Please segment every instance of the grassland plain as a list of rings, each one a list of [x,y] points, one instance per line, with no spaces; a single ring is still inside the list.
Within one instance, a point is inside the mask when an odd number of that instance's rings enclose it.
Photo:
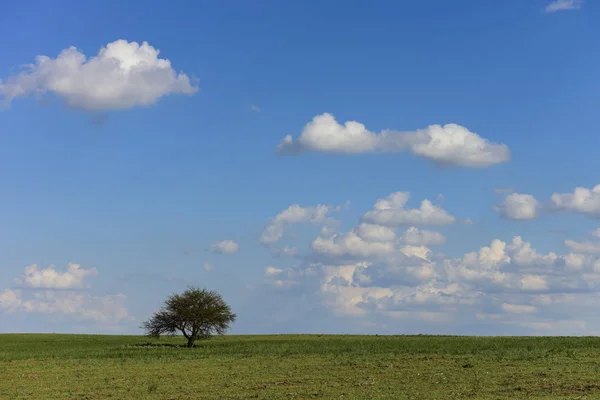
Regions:
[[[305,399],[348,399],[600,399],[600,338],[527,337],[380,336],[281,335],[277,336],[225,336],[198,343],[194,349],[183,348],[184,339],[175,337],[152,340],[139,336],[10,334],[0,336],[0,399],[46,399],[75,400],[110,399]]]

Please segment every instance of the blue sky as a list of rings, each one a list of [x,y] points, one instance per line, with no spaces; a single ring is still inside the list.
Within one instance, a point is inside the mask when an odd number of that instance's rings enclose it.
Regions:
[[[45,2],[9,3],[0,17],[0,36],[5,38],[0,59],[0,226],[0,332],[139,332],[138,326],[169,295],[191,284],[219,290],[239,315],[234,333],[343,332],[353,333],[598,334],[600,325],[593,317],[600,298],[599,186],[597,95],[600,91],[600,54],[597,50],[599,5],[590,1],[552,0],[461,1],[335,2],[180,2],[174,5],[108,1],[93,5],[72,1]]]

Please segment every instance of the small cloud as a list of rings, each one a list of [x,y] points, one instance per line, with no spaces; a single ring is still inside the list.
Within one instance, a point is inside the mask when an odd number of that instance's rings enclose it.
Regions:
[[[215,269],[213,268],[215,268],[213,264],[207,263],[205,262],[203,266],[206,271],[211,271]]]
[[[217,242],[213,244],[209,247],[209,251],[214,252],[212,253],[229,254],[236,253],[239,249],[239,245],[237,242],[230,240],[222,240],[224,241]]]
[[[259,113],[261,112],[261,108],[256,105],[252,104],[251,106],[250,104],[250,109],[255,112]]]
[[[513,220],[530,220],[538,217],[538,211],[541,205],[533,196],[526,194],[515,193],[508,194],[501,203],[493,207],[493,210],[497,212],[505,218]]]
[[[443,194],[438,194],[436,198],[439,201],[443,201],[445,197]]]
[[[560,11],[575,10],[579,10],[583,4],[584,0],[555,0],[546,7],[545,12],[550,13]]]
[[[470,218],[465,218],[465,219],[461,221],[466,225],[473,225],[474,223],[474,221]]]
[[[550,200],[551,206],[555,211],[564,211],[578,213],[594,218],[600,218],[600,184],[592,188],[576,187],[572,193],[555,193],[552,195]]]
[[[283,270],[270,266],[269,266],[265,268],[265,276],[272,276],[280,274],[282,271]]]

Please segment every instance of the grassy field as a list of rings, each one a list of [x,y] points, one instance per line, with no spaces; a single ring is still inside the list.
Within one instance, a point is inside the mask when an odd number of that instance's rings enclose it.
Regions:
[[[600,338],[507,338],[404,336],[323,336],[317,335],[247,336],[227,336],[200,343],[193,349],[181,348],[182,338],[169,338],[153,341],[143,337],[127,336],[37,335],[0,335],[0,399],[58,399],[62,400],[123,399],[304,399],[314,398],[335,399],[507,399],[600,399]]]

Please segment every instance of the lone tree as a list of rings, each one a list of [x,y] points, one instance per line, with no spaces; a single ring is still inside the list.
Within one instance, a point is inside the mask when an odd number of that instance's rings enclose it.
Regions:
[[[187,340],[187,346],[192,348],[196,339],[208,339],[214,334],[222,335],[236,319],[235,315],[219,293],[189,286],[182,294],[172,294],[165,302],[163,307],[141,326],[150,337],[158,338],[162,335],[174,335],[180,331]]]

